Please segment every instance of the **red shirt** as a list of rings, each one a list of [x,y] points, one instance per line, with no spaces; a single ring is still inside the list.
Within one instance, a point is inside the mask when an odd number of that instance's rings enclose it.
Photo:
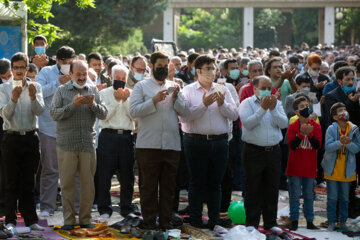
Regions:
[[[318,140],[321,146],[321,139],[322,137],[321,132],[321,128],[320,124],[309,118],[308,124],[313,125],[313,131],[309,136],[305,137],[300,134],[300,124],[299,119],[289,125],[288,132],[288,142],[290,150],[286,174],[288,176],[295,176],[302,177],[317,178],[317,149],[314,149],[308,139],[310,139],[315,136]],[[293,151],[290,146],[292,140],[296,138],[296,136],[302,140],[299,146]]]
[[[254,86],[252,80],[250,80],[246,85],[242,86],[238,93],[240,101],[240,103],[247,98],[253,96],[254,94]],[[276,88],[272,87],[271,95],[275,94],[277,92]],[[242,125],[240,120],[239,125],[240,129]],[[278,99],[281,101],[281,98],[280,95]]]

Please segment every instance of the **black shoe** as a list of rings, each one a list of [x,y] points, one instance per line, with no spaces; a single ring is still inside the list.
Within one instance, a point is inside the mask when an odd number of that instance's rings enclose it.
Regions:
[[[93,229],[96,227],[94,225],[90,223],[91,224],[80,225],[80,228],[86,228]]]
[[[142,237],[143,240],[153,240],[154,238],[154,233],[152,231],[148,231],[144,233]]]
[[[290,237],[286,232],[282,232],[282,233],[278,235],[282,238],[280,239],[287,240],[292,240],[292,238],[290,238]]]
[[[172,212],[171,221],[171,222],[173,226],[174,227],[176,228],[182,226],[183,224],[183,220],[176,212]]]
[[[183,209],[178,211],[179,215],[189,215],[189,206],[187,206]]]
[[[153,239],[156,240],[165,240],[165,237],[162,231],[158,230],[160,231],[155,231],[153,234]]]
[[[5,233],[8,238],[10,238],[14,235],[11,233],[12,232],[8,230],[3,224],[4,223],[0,223],[0,231],[4,233]],[[1,233],[0,235],[2,235]]]
[[[315,230],[319,230],[319,228],[314,225],[313,222],[307,222],[307,229]]]
[[[294,231],[296,231],[298,228],[298,221],[292,221],[291,224],[291,228],[290,226],[289,230]]]
[[[277,234],[273,232],[274,233],[268,234],[266,234],[266,240],[281,240],[281,239]]]
[[[219,225],[225,228],[231,228],[232,226],[232,221],[229,219],[220,219],[220,223]]]
[[[63,230],[70,231],[74,229],[74,225],[64,225],[60,228]]]

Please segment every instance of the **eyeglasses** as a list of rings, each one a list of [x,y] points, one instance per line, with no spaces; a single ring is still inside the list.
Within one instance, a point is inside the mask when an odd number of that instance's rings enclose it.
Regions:
[[[146,69],[139,68],[135,68],[136,72],[141,73],[145,73]]]
[[[13,66],[12,69],[15,70],[25,70],[28,68],[25,66]]]

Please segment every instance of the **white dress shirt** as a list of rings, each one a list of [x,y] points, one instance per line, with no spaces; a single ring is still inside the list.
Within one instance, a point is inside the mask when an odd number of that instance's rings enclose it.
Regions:
[[[99,120],[99,127],[102,129],[107,128],[120,130],[135,130],[135,124],[134,120],[130,116],[129,106],[130,96],[124,103],[122,100],[119,102],[115,99],[114,94],[114,90],[113,85],[99,92],[100,96],[108,110],[107,116],[105,120]],[[132,89],[128,89],[131,93]]]
[[[259,99],[255,95],[246,99],[241,103],[239,107],[239,111],[240,119],[242,123],[242,140],[247,143],[265,147],[269,146],[273,146],[279,143],[283,138],[281,130],[288,127],[288,120],[283,108],[282,104],[278,99],[276,107],[272,111],[268,110],[264,110],[260,105]]]
[[[4,121],[3,128],[4,131],[8,130],[15,131],[30,131],[34,130],[38,128],[38,116],[43,112],[44,108],[44,102],[42,93],[42,89],[40,84],[35,82],[31,82],[36,88],[36,99],[32,101],[29,96],[28,88],[29,82],[27,81],[19,98],[16,104],[11,100],[13,87],[13,82],[6,83],[0,84],[0,114]]]
[[[225,99],[223,105],[219,107],[216,101],[212,104],[210,106],[206,107],[203,102],[203,96],[205,92],[207,96],[211,94],[215,91],[214,87],[219,84],[213,82],[210,91],[208,91],[201,86],[199,82],[195,82],[184,87],[183,94],[185,98],[189,104],[190,110],[190,115],[184,117],[180,117],[182,125],[183,132],[187,133],[191,133],[207,135],[217,135],[224,134],[229,132],[229,121],[235,121],[238,117],[237,109],[229,90],[225,87],[224,89],[225,93]]]

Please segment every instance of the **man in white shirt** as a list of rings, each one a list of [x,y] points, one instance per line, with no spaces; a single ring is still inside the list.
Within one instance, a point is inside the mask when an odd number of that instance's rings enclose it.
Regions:
[[[207,227],[211,229],[219,223],[221,192],[221,183],[226,169],[228,165],[229,153],[228,132],[229,134],[229,121],[235,121],[238,117],[237,109],[234,101],[227,87],[213,82],[215,78],[215,60],[207,55],[201,55],[195,61],[195,67],[198,81],[188,85],[182,90],[185,98],[189,104],[190,112],[188,116],[180,117],[184,134],[184,150],[190,177],[189,200],[190,224],[195,227],[203,227],[202,220],[202,215],[203,203],[207,201],[209,220]]]
[[[129,111],[129,97],[132,89],[125,88],[126,81],[128,77],[129,71],[124,65],[115,65],[112,69],[111,80],[114,85],[99,92],[108,110],[107,118],[99,121],[99,127],[102,129],[99,135],[98,148],[97,175],[96,182],[98,210],[102,220],[107,220],[112,214],[110,189],[111,187],[111,180],[116,170],[119,172],[119,178],[121,187],[120,198],[120,214],[124,217],[133,212],[132,205],[132,201],[134,181],[134,174],[133,170],[134,162],[134,140],[132,132],[135,128],[134,120],[131,117]]]
[[[0,84],[0,114],[4,121],[3,128],[5,132],[2,141],[2,159],[3,159],[6,173],[5,177],[6,181],[5,192],[6,201],[5,208],[5,222],[8,228],[15,228],[17,221],[16,209],[19,209],[24,220],[26,226],[34,230],[43,230],[45,229],[37,224],[38,220],[35,207],[34,190],[35,176],[40,160],[39,143],[39,139],[37,131],[38,125],[38,116],[44,111],[44,102],[40,84],[32,82],[30,85],[30,79],[26,79],[26,73],[28,70],[29,60],[26,54],[19,52],[12,56],[11,61],[11,70],[15,79],[7,84]]]
[[[245,175],[245,185],[246,195],[245,200],[246,222],[246,226],[254,226],[256,229],[259,225],[260,217],[262,213],[264,221],[264,228],[268,230],[276,225],[278,197],[281,169],[281,150],[279,144],[283,138],[281,130],[288,127],[288,120],[282,106],[282,103],[276,99],[276,96],[271,95],[272,85],[271,80],[266,76],[259,76],[254,78],[253,82],[254,88],[254,95],[245,99],[240,105],[239,110],[240,119],[242,123],[242,138],[244,145],[242,156]]]

